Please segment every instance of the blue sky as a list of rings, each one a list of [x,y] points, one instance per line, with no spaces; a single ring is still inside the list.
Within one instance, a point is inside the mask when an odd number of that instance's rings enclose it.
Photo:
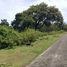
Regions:
[[[6,19],[10,22],[15,18],[15,14],[19,12],[21,12],[27,9],[32,5],[34,5],[38,4],[42,2],[47,3],[49,5],[53,5],[57,7],[58,7],[62,14],[64,18],[65,23],[67,20],[66,18],[67,14],[67,0],[0,0],[0,20],[5,18]]]

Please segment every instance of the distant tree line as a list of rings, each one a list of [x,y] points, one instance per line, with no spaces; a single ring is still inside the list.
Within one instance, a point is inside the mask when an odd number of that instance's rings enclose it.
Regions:
[[[1,19],[1,21],[0,25],[5,25],[9,26],[9,22],[8,24],[7,19]]]
[[[11,22],[11,26],[16,30],[21,31],[19,32],[26,30],[24,29],[30,28],[41,31],[49,31],[58,30],[62,30],[64,25],[65,25],[64,22],[63,17],[61,13],[58,8],[57,8],[53,6],[48,6],[47,4],[43,3],[42,3],[38,5],[33,5],[28,9],[20,13],[18,13],[15,15],[15,19]],[[9,26],[9,24],[6,19],[5,19],[1,20],[0,26],[1,25],[5,25]]]

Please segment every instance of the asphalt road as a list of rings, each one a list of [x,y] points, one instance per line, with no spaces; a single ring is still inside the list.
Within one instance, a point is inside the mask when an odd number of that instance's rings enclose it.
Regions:
[[[65,35],[61,38],[54,44],[44,52],[39,56],[31,63],[27,66],[25,67],[67,67],[67,35]]]

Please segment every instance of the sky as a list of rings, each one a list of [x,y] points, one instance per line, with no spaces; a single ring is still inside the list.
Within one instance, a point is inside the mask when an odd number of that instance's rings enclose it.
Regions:
[[[59,9],[61,12],[64,18],[64,21],[67,22],[66,15],[67,17],[67,0],[0,0],[0,20],[3,19],[7,19],[7,20],[10,24],[12,20],[13,21],[15,17],[15,14],[23,11],[27,9],[32,5],[35,5],[40,3],[43,2],[49,5],[50,6],[54,6],[58,8],[59,8]]]

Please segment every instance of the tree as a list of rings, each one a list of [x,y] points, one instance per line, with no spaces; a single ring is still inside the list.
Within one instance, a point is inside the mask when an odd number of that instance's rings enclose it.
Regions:
[[[35,5],[32,5],[29,9],[24,11],[21,13],[16,14],[15,19],[12,23],[13,28],[18,30],[22,30],[20,31],[25,30],[23,29],[30,27],[28,28],[33,28],[41,30],[39,29],[42,28],[45,23],[46,27],[50,27],[53,22],[57,22],[58,24],[58,28],[59,26],[60,30],[63,23],[63,17],[61,13],[58,8],[57,8],[53,6],[48,6],[47,4],[43,3],[42,3],[38,5],[33,6]]]
[[[1,21],[0,25],[5,25],[9,26],[9,22],[8,24],[7,19],[1,19]]]
[[[63,26],[63,30],[67,31],[67,23],[64,23]]]
[[[18,13],[17,15],[16,13],[15,20],[10,24],[14,27],[13,28],[18,30],[19,31],[25,30],[23,29],[30,27],[28,28],[33,28],[35,26],[33,26],[35,21],[33,20],[32,16],[28,16],[24,14],[26,13],[21,14],[23,13]]]

